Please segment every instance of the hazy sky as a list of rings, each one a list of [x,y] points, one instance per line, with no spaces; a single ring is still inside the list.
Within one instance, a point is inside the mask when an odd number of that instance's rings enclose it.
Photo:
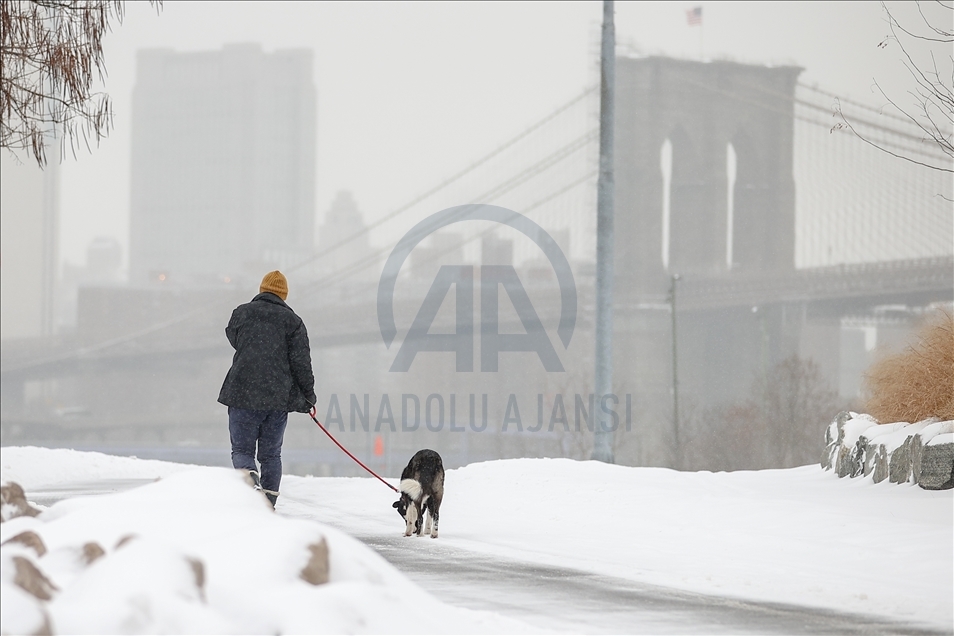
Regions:
[[[106,38],[107,90],[114,102],[115,128],[99,148],[66,159],[62,171],[61,256],[81,265],[89,242],[99,235],[113,236],[128,245],[129,173],[131,105],[137,49],[166,46],[180,51],[213,50],[232,42],[258,42],[267,50],[302,46],[314,50],[314,78],[318,94],[318,122],[316,226],[320,224],[337,190],[352,189],[366,220],[383,215],[499,144],[574,95],[592,80],[601,16],[600,2],[396,3],[166,2],[159,12],[145,3],[128,2],[126,19]],[[806,68],[802,78],[843,96],[878,105],[885,102],[872,88],[874,78],[899,95],[912,86],[896,45],[877,47],[889,31],[880,2],[617,2],[616,29],[620,47],[698,60],[701,48],[706,58],[770,64],[795,64]],[[687,26],[686,9],[703,6],[703,28]],[[908,16],[913,5],[888,4]]]

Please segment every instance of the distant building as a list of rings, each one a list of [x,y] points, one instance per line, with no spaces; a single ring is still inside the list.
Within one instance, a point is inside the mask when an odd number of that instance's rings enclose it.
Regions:
[[[57,311],[58,315],[57,324],[58,329],[63,331],[75,329],[77,321],[77,306],[80,287],[116,287],[124,282],[122,267],[123,251],[121,244],[115,237],[101,236],[94,239],[86,249],[86,265],[76,265],[69,263],[64,263]]]
[[[235,44],[218,51],[183,53],[162,49],[139,51],[133,102],[133,122],[130,239],[130,282],[137,285],[149,280],[191,285],[234,281],[243,277],[257,281],[265,269],[290,266],[314,254],[314,193],[316,134],[316,100],[312,72],[312,52],[303,48],[265,53],[257,44]]]
[[[0,159],[0,242],[0,340],[48,336],[54,332],[54,298],[58,260],[58,229],[59,157],[57,152],[42,170],[28,157],[20,164],[6,150]]]
[[[108,283],[117,282],[120,277],[122,261],[122,246],[115,237],[101,236],[94,239],[87,248],[87,261],[86,270],[90,282],[101,283]]]
[[[318,271],[322,277],[332,277],[334,281],[346,284],[350,281],[364,281],[378,276],[381,271],[368,262],[372,253],[365,224],[352,193],[344,190],[338,192],[325,216],[325,222],[319,227],[319,248]]]
[[[512,266],[514,262],[513,253],[513,241],[509,239],[502,239],[492,234],[481,236],[481,265],[495,265]]]
[[[535,252],[533,257],[523,262],[520,268],[520,277],[530,284],[553,283],[557,281],[553,265],[546,256],[539,252]],[[551,229],[547,232],[556,243],[569,261],[571,254],[570,247],[570,231],[567,227],[557,229]]]
[[[411,274],[416,278],[426,279],[428,283],[433,280],[442,265],[465,265],[463,254],[463,237],[460,233],[442,232],[436,232],[428,236],[426,245],[419,245],[410,253]]]

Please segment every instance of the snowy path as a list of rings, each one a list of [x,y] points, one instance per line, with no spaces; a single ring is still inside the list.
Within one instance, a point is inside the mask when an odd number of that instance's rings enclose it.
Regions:
[[[751,602],[688,593],[570,569],[543,566],[502,559],[442,546],[417,549],[416,540],[392,535],[358,537],[422,587],[444,602],[469,609],[493,611],[548,630],[571,633],[692,634],[937,634],[943,633],[857,615],[842,614],[811,608]]]
[[[59,501],[79,496],[94,496],[126,491],[151,482],[154,479],[130,478],[117,478],[75,482],[67,484],[59,484],[55,486],[31,490],[29,494],[30,501],[48,507]]]

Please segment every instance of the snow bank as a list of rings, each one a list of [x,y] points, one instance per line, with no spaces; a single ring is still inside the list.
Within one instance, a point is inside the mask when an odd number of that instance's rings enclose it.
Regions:
[[[373,551],[343,532],[314,521],[287,518],[274,513],[262,495],[250,489],[239,472],[220,468],[198,468],[122,459],[108,462],[123,478],[142,478],[158,471],[167,475],[159,481],[117,494],[67,499],[56,504],[37,517],[19,517],[0,525],[0,584],[2,588],[1,633],[32,633],[48,625],[54,633],[427,633],[506,631],[529,631],[525,625],[489,614],[456,609],[442,604],[407,579]],[[89,481],[91,473],[104,478],[115,477],[100,455],[86,453],[4,448],[2,479],[23,478],[28,484],[51,483],[67,474]],[[300,575],[323,540],[327,543],[330,581],[317,585],[306,582]],[[47,581],[48,600],[23,592],[24,573],[33,565],[38,576]],[[43,543],[32,548],[9,539],[30,531]],[[50,467],[48,475],[35,465]],[[54,457],[62,462],[39,461]]]
[[[44,486],[94,482],[102,480],[120,480],[131,479],[152,480],[195,467],[157,460],[144,460],[131,457],[122,457],[93,452],[80,452],[67,449],[52,449],[33,447],[3,447],[0,453],[0,470],[4,481],[16,482],[28,492]]]
[[[833,470],[840,477],[869,477],[876,483],[887,480],[893,483],[915,483],[925,489],[940,490],[954,488],[954,438],[950,437],[954,430],[954,421],[939,421],[935,417],[914,423],[903,422],[880,424],[870,416],[846,411],[838,414],[826,430],[826,447],[820,465],[827,470]]]

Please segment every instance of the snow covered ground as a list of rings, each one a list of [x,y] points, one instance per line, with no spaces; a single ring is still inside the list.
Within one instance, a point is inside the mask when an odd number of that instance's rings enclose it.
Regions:
[[[954,491],[930,492],[911,485],[873,484],[870,479],[842,480],[818,467],[727,473],[684,473],[664,469],[623,467],[559,459],[518,459],[475,464],[447,473],[439,539],[400,538],[410,551],[428,551],[430,545],[718,596],[790,604],[882,617],[947,633],[954,631]],[[277,516],[232,471],[35,448],[3,448],[1,479],[18,482],[28,491],[67,491],[79,484],[103,480],[164,480],[118,494],[63,500],[39,518],[3,523],[1,541],[28,527],[42,536],[50,552],[36,563],[64,588],[47,606],[56,631],[179,631],[530,632],[534,627],[495,614],[449,607],[420,589],[371,550],[348,536],[400,536],[404,524],[390,506],[394,495],[372,478],[284,477]],[[332,555],[331,584],[313,587],[296,577],[307,556],[307,543],[325,535]],[[168,552],[197,557],[206,563],[206,604],[183,581],[183,568],[150,566],[158,572],[153,585],[140,576],[145,564],[177,562]],[[99,541],[108,555],[82,572],[63,555],[90,540]],[[12,605],[8,572],[3,573],[2,632],[29,608]],[[128,532],[144,538],[138,555],[111,548]],[[136,603],[150,598],[154,623],[144,628]],[[4,545],[4,570],[12,552]]]

